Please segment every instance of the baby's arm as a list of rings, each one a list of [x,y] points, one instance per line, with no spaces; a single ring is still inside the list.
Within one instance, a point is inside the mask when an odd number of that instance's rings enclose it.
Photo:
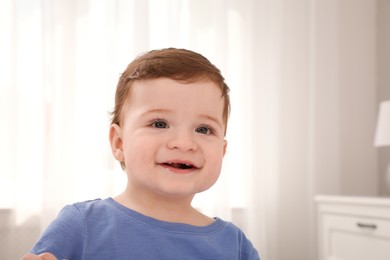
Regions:
[[[23,260],[57,260],[57,259],[53,254],[49,253],[45,253],[38,255],[30,254],[30,253],[25,255],[20,259]]]

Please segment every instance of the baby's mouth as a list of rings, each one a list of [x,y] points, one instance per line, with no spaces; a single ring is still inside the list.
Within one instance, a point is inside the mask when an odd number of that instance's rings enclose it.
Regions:
[[[168,163],[163,163],[163,165],[177,169],[183,169],[181,170],[191,169],[195,169],[196,167],[194,165],[186,163],[180,163],[170,162],[166,162]]]

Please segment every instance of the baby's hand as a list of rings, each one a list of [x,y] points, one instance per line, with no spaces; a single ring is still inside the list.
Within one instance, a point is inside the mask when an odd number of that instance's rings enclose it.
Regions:
[[[22,260],[57,260],[57,259],[53,254],[49,253],[45,253],[38,255],[36,255],[28,253],[29,254],[24,255],[21,259]]]

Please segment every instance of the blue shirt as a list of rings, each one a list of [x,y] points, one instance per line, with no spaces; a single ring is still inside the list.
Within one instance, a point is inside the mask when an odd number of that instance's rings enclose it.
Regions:
[[[178,223],[165,222],[141,214],[121,205],[112,199],[112,198],[102,200],[100,199],[78,203],[64,207],[57,218],[50,224],[32,250],[33,254],[40,254],[44,252],[50,252],[60,259],[111,259],[115,260],[126,259],[178,259],[182,260],[199,259],[227,260],[232,259],[260,259],[257,251],[239,228],[233,224],[217,218],[211,225],[201,227]]]

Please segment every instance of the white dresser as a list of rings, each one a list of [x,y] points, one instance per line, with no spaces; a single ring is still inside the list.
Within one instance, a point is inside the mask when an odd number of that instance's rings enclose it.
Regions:
[[[318,239],[319,260],[390,260],[390,198],[329,196],[317,196],[316,198],[318,213]]]

